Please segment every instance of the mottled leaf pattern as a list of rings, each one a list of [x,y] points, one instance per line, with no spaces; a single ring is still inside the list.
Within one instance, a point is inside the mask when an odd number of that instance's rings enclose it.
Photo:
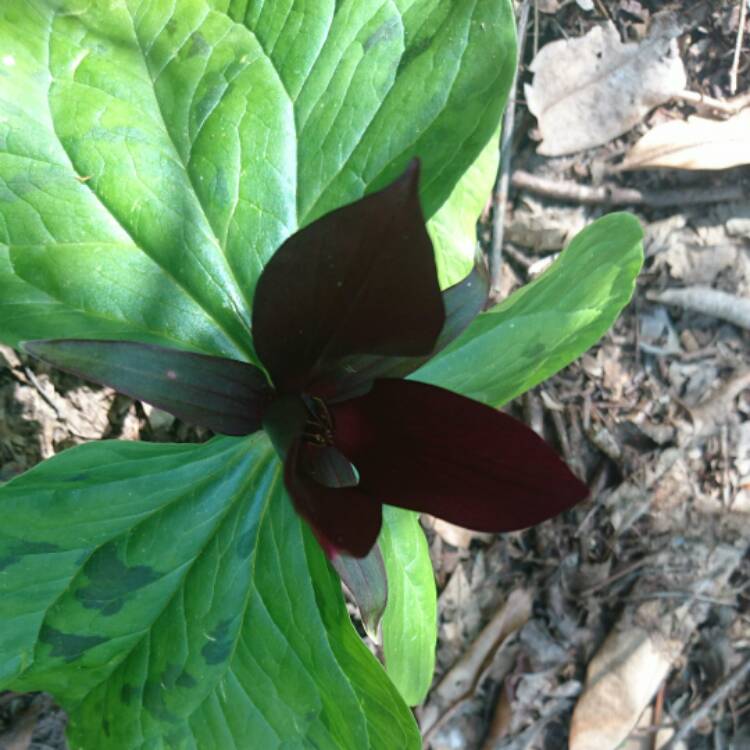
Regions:
[[[71,747],[95,748],[192,747],[223,749],[228,747],[417,748],[420,741],[412,717],[348,622],[337,578],[284,495],[278,462],[265,436],[218,438],[202,446],[110,442],[94,443],[67,451],[0,488],[0,505],[4,519],[0,548],[0,686],[51,690],[71,713]]]
[[[413,375],[414,379],[441,386],[491,405],[499,406],[549,377],[578,357],[604,334],[630,299],[643,260],[642,229],[632,214],[614,213],[599,219],[576,236],[560,257],[541,277],[517,291],[492,310],[480,316],[446,349]]]

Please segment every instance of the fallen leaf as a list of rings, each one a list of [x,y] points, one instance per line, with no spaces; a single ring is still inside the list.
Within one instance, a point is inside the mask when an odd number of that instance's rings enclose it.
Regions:
[[[660,750],[664,747],[674,734],[674,729],[667,727],[660,729],[654,735],[652,727],[659,723],[654,721],[654,710],[650,707],[643,712],[637,724],[633,733],[618,750]],[[683,743],[679,743],[678,750],[687,750]]]
[[[554,156],[568,154],[603,144],[631,129],[654,107],[668,100],[686,87],[686,73],[678,51],[676,38],[682,31],[674,16],[665,14],[654,18],[649,35],[640,43],[622,43],[616,29],[611,23],[595,27],[583,37],[555,41],[542,48],[529,67],[535,75],[533,83],[524,87],[529,110],[537,117],[543,140],[538,149],[539,154]]]
[[[750,163],[750,107],[726,120],[714,120],[693,116],[684,121],[680,120],[669,121],[656,126],[635,143],[620,166],[621,171],[657,167],[664,167],[691,170],[720,170]]]
[[[571,720],[569,750],[615,750],[627,738],[669,671],[674,658],[680,653],[682,643],[657,637],[644,627],[629,625],[611,632],[588,666],[584,690],[576,706]]]
[[[584,227],[588,220],[585,209],[580,206],[575,207],[549,206],[530,198],[525,199],[522,207],[514,212],[505,229],[505,233],[508,241],[539,253],[562,250]]]
[[[710,612],[710,605],[700,601],[700,597],[715,597],[720,595],[744,554],[743,545],[705,545],[698,539],[685,540],[680,552],[682,560],[673,548],[664,552],[664,563],[669,562],[670,572],[664,576],[663,586],[669,583],[684,593],[685,602],[675,607],[674,600],[656,598],[638,606],[635,612],[626,609],[589,664],[584,689],[575,707],[570,725],[569,750],[617,750],[631,732],[695,630]],[[644,577],[634,589],[634,596],[647,592],[652,583]]]

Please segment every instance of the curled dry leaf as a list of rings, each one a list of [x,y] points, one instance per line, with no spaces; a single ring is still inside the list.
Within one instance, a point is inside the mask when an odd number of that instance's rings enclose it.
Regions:
[[[693,116],[684,121],[676,120],[659,124],[643,136],[629,151],[619,169],[624,170],[663,167],[690,170],[720,170],[750,163],[750,107],[725,121],[714,120]]]
[[[729,578],[743,557],[745,547],[720,544],[708,546],[698,539],[688,539],[678,554],[674,548],[667,551],[664,558],[673,570],[663,580],[665,586],[670,584],[682,591],[687,601],[676,606],[674,602],[680,600],[655,598],[640,605],[635,612],[625,611],[588,666],[584,690],[575,707],[571,721],[568,750],[614,750],[621,747],[667,675],[673,662],[710,610],[702,598],[721,596]],[[635,586],[634,595],[646,594],[648,583]]]
[[[674,658],[681,648],[681,642],[657,639],[643,627],[628,627],[621,630],[613,630],[588,666],[585,689],[574,710],[570,730],[570,750],[614,750],[625,740],[668,672]]]
[[[649,110],[673,97],[686,86],[686,73],[678,51],[676,38],[682,30],[672,15],[664,15],[655,18],[648,36],[641,42],[623,44],[613,24],[595,27],[583,37],[556,41],[544,46],[529,66],[535,75],[533,83],[524,89],[530,111],[537,117],[543,140],[538,149],[539,154],[552,156],[568,154],[603,144],[626,132],[643,119]]]

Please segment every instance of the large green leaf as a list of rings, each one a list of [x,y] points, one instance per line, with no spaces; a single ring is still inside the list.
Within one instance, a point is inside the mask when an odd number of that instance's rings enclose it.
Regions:
[[[599,219],[577,235],[557,260],[542,276],[519,290],[492,310],[478,317],[457,340],[413,375],[415,379],[441,386],[491,405],[499,406],[547,378],[574,360],[603,335],[632,296],[636,278],[643,261],[641,226],[631,214],[615,213]]]
[[[465,277],[472,268],[476,250],[476,224],[488,201],[496,177],[499,161],[499,131],[488,142],[478,157],[456,185],[449,199],[432,218],[428,224],[428,231],[435,247],[439,279],[443,288],[456,283]]]
[[[179,4],[130,0],[4,0],[0,9],[0,339],[13,344],[28,338],[83,337],[138,339],[243,359],[254,359],[249,333],[252,292],[263,265],[287,235],[321,215],[391,181],[414,154],[423,160],[422,201],[427,217],[454,200],[471,243],[476,206],[451,192],[495,131],[511,78],[515,52],[512,15],[509,0],[180,0]],[[438,252],[452,254],[456,249],[438,242]]]
[[[435,580],[427,542],[419,522],[419,514],[387,505],[384,509],[383,526],[379,540],[388,579],[388,599],[382,623],[383,650],[386,670],[408,705],[418,705],[423,701],[431,684],[434,669],[437,634],[437,608]]]
[[[0,623],[0,688],[51,689],[71,714],[73,748],[273,748],[277,747],[358,748],[418,748],[421,744],[412,716],[347,619],[339,585],[318,546],[294,514],[281,486],[279,465],[264,435],[245,438],[219,438],[200,446],[102,442],[68,450],[0,488]]]

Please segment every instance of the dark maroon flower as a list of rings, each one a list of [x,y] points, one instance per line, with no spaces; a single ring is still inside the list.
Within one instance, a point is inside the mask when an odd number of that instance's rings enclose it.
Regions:
[[[273,256],[259,278],[253,302],[253,334],[256,351],[269,376],[247,363],[133,342],[64,340],[26,342],[26,350],[51,364],[143,400],[222,434],[244,435],[265,427],[284,462],[284,482],[299,514],[309,523],[329,557],[343,551],[358,558],[366,555],[378,538],[383,503],[430,513],[476,530],[498,532],[525,528],[552,517],[584,498],[588,491],[546,443],[522,423],[498,411],[435,386],[403,379],[458,335],[484,306],[488,280],[479,265],[465,280],[440,293],[433,253],[418,199],[418,162],[413,161],[402,176],[388,187],[321,218],[288,239]]]

